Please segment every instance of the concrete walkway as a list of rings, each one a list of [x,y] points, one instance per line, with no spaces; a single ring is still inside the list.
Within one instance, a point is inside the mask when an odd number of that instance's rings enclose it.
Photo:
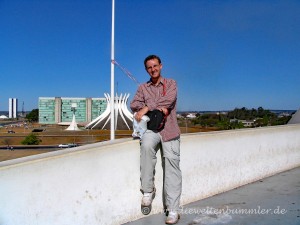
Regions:
[[[177,224],[182,225],[204,224],[207,225],[222,225],[226,224],[235,225],[299,225],[300,223],[300,167],[269,177],[253,183],[203,200],[186,205],[182,207],[181,218]],[[155,215],[148,216],[136,221],[129,223],[125,225],[155,225],[164,224],[165,218],[164,214],[160,213]]]

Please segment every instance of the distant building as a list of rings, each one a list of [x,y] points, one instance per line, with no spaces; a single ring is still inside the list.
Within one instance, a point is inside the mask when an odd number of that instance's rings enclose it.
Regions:
[[[8,119],[8,117],[4,115],[0,115],[0,119]]]
[[[230,123],[236,122],[241,123],[245,126],[243,127],[252,127],[254,125],[254,121],[250,120],[242,120],[234,119],[230,119]]]
[[[39,111],[39,123],[44,124],[57,124],[62,123],[69,124],[72,120],[73,113],[71,109],[72,103],[76,103],[77,105],[75,113],[76,121],[80,124],[86,124],[90,122],[96,118],[104,112],[106,108],[107,104],[106,98],[87,98],[65,97],[40,97],[38,105]]]
[[[18,99],[16,98],[9,98],[9,118],[17,118],[18,110]]]
[[[196,118],[196,113],[189,113],[186,117],[186,118],[190,118],[191,119]]]

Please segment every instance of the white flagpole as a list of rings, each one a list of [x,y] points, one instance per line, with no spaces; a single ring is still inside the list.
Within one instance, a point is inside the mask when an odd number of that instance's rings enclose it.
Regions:
[[[109,139],[114,140],[115,138],[115,106],[114,87],[114,66],[113,62],[114,58],[114,35],[115,11],[115,0],[112,0],[112,24],[111,43],[111,116],[110,120],[111,124],[110,128],[111,130],[111,138]]]

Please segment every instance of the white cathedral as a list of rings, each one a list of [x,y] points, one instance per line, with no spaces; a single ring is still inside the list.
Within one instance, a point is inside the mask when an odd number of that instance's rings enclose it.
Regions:
[[[115,113],[114,111],[115,119],[115,130],[131,130],[132,128],[133,118],[133,114],[129,111],[127,107],[127,103],[129,96],[129,94],[121,94],[119,97],[116,93],[115,100],[115,109],[114,107]],[[105,129],[110,130],[111,110],[110,104],[111,100],[110,94],[104,93],[104,95],[107,101],[107,107],[105,111],[99,116],[84,127],[87,129]]]

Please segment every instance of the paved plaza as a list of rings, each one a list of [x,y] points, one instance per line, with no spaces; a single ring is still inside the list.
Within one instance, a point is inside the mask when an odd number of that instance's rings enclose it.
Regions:
[[[300,167],[294,169],[284,172],[278,174],[221,194],[199,201],[186,205],[182,207],[181,218],[177,224],[180,225],[191,225],[195,224],[204,225],[263,225],[300,225]],[[125,225],[155,225],[164,224],[165,217],[163,213],[154,215],[147,216],[139,220],[129,223]]]

